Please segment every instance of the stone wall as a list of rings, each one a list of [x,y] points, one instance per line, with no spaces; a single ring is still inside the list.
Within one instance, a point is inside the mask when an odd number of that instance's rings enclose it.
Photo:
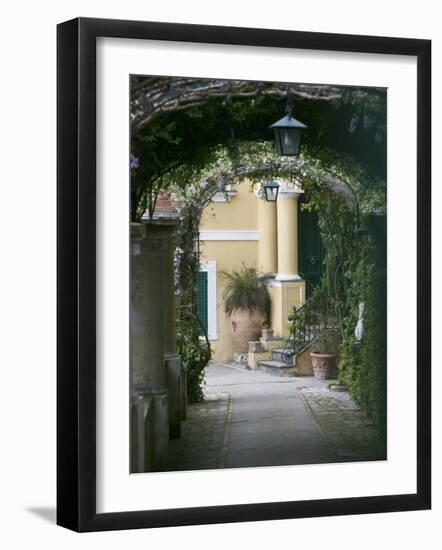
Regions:
[[[131,291],[130,314],[130,352],[131,428],[130,455],[131,473],[160,470],[166,461],[170,437],[180,437],[180,423],[185,410],[182,376],[180,357],[176,353],[175,317],[172,238],[175,222],[159,221],[154,220],[138,224],[131,224],[131,266],[130,285]]]

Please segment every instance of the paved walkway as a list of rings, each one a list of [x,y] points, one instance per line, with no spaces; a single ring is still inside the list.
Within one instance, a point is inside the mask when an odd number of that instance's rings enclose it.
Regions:
[[[356,406],[347,393],[330,391],[327,387],[330,381],[319,381],[313,378],[279,378],[263,372],[246,370],[240,367],[218,363],[211,363],[206,370],[206,402],[189,406],[187,420],[182,423],[182,438],[171,441],[168,461],[164,470],[185,470],[326,463],[348,461],[384,459],[384,449],[372,424]]]

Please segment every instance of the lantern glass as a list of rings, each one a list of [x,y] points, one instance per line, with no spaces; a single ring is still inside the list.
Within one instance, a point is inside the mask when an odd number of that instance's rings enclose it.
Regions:
[[[299,155],[301,136],[302,131],[308,127],[305,124],[294,118],[289,114],[284,117],[273,124],[271,127],[273,129],[275,146],[278,154],[288,156],[294,156]]]
[[[274,134],[276,149],[280,155],[289,155],[293,156],[299,154],[301,135],[301,130],[296,128],[274,128]]]
[[[278,195],[279,190],[279,186],[280,185],[275,182],[271,181],[270,182],[266,182],[264,185],[265,197],[267,201],[272,202],[276,202]]]

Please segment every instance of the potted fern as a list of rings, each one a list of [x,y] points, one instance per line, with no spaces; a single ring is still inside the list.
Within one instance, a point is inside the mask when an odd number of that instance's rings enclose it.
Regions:
[[[313,370],[315,378],[322,379],[328,379],[335,378],[337,374],[336,363],[341,339],[340,339],[338,331],[329,329],[322,332],[312,345],[312,350],[310,354],[312,361]]]
[[[227,282],[223,293],[225,313],[230,317],[235,352],[245,353],[248,349],[248,342],[258,340],[263,325],[268,325],[270,319],[271,301],[267,286],[273,275],[269,274],[259,274],[256,269],[243,265],[241,270],[223,274]]]

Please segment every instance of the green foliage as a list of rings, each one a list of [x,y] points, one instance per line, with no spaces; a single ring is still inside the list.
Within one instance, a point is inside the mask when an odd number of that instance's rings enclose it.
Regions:
[[[375,422],[382,437],[386,440],[387,421],[386,417],[387,399],[387,381],[386,377],[387,343],[386,339],[387,333],[386,323],[387,319],[386,300],[386,271],[380,271],[374,275],[367,298],[366,332],[367,336],[361,350],[361,363],[366,366],[367,378],[367,410],[371,411]]]
[[[175,233],[175,284],[180,305],[177,309],[177,329],[178,351],[181,356],[182,363],[187,373],[187,395],[189,402],[198,402],[204,399],[203,387],[204,383],[204,369],[211,357],[211,349],[209,340],[204,328],[200,323],[197,313],[197,300],[196,291],[199,268],[199,255],[198,240],[199,224],[204,202],[198,199],[197,193],[193,189],[194,193],[182,194],[179,209],[180,222]],[[203,341],[201,338],[201,334],[205,335]]]
[[[189,403],[196,402],[200,402],[204,400],[204,394],[203,390],[204,382],[204,370],[211,357],[211,349],[208,339],[203,340],[200,338],[201,330],[198,320],[198,316],[190,311],[183,311],[177,320],[177,350],[181,357],[182,364],[187,374],[187,395]]]
[[[257,137],[257,129],[268,129],[267,119],[275,108],[267,108],[258,104],[253,109],[250,101],[228,102],[218,98],[207,97],[205,102],[188,110],[179,110],[160,115],[142,131],[131,133],[131,152],[140,162],[139,168],[131,172],[131,220],[138,221],[147,208],[151,216],[155,208],[156,198],[160,192],[169,190],[168,185],[171,179],[166,177],[173,171],[179,168],[191,172],[202,170],[215,161],[216,153],[220,146],[228,147],[232,142],[232,131],[234,128],[237,141]],[[175,185],[186,185],[188,180],[175,179]]]
[[[352,270],[348,272],[348,276],[352,278],[353,284],[347,298],[347,315],[344,321],[344,338],[339,365],[339,377],[341,382],[347,386],[357,402],[373,419],[382,438],[386,440],[386,320],[387,316],[386,307],[386,272],[378,258],[382,255],[383,240],[385,236],[381,231],[381,240],[375,240],[372,233],[369,237],[365,236],[360,248],[359,260],[355,262]],[[354,332],[358,317],[359,303],[364,303],[364,334],[361,341],[357,341]]]
[[[272,276],[271,274],[259,274],[255,268],[243,266],[239,271],[227,272],[222,272],[227,281],[223,294],[225,311],[229,316],[234,311],[238,309],[253,311],[257,311],[265,314],[268,323],[271,311],[271,301],[269,292],[267,286]]]
[[[312,346],[312,351],[318,353],[331,354],[338,353],[340,347],[341,341],[341,337],[338,331],[330,329],[325,329],[314,342]]]

